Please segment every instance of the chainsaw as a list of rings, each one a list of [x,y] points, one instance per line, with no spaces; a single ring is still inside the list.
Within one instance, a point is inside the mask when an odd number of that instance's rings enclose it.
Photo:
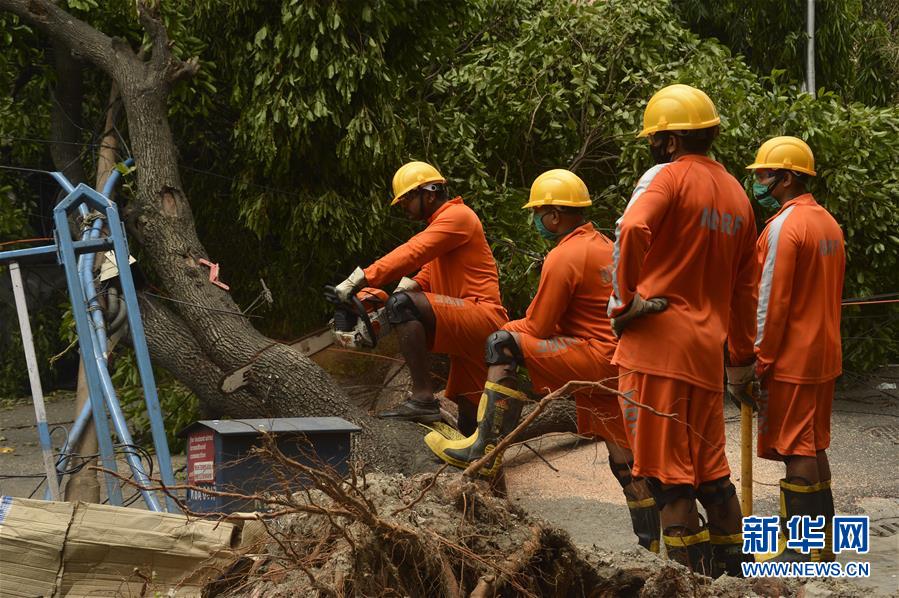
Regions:
[[[386,335],[390,329],[386,309],[387,293],[380,289],[368,287],[361,290],[348,302],[344,302],[337,298],[333,286],[325,287],[325,298],[334,305],[334,313],[326,328],[320,329],[304,336],[288,345],[309,357],[333,345],[346,349],[372,349],[376,347],[379,339]],[[245,376],[253,366],[251,362],[227,374],[222,379],[220,387],[225,394],[233,393],[247,383]]]
[[[325,298],[335,305],[334,315],[329,324],[335,345],[349,349],[374,349],[379,339],[388,333],[390,328],[386,309],[387,293],[380,289],[368,287],[361,290],[347,302],[340,301],[334,291],[334,287],[325,287]]]

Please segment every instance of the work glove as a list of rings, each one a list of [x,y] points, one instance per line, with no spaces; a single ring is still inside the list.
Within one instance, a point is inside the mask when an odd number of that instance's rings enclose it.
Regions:
[[[407,291],[411,292],[420,291],[421,289],[420,285],[414,279],[404,276],[399,282],[394,292],[400,292]]]
[[[656,297],[645,300],[638,294],[635,294],[630,306],[625,312],[611,319],[612,330],[616,337],[620,337],[623,331],[631,321],[646,314],[657,313],[665,310],[668,305],[667,299],[663,297]]]
[[[726,384],[728,398],[739,408],[744,404],[749,405],[753,411],[758,411],[758,401],[761,392],[759,380],[756,375],[756,363],[755,362],[744,366],[726,366],[727,386]]]
[[[367,283],[364,272],[361,268],[357,267],[348,278],[335,287],[335,294],[340,301],[348,304],[355,295],[357,291],[364,287]]]

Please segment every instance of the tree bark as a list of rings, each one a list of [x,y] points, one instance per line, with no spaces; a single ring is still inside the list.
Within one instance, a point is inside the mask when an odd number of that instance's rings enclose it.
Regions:
[[[51,136],[54,142],[50,146],[51,158],[56,169],[64,174],[75,185],[86,180],[81,157],[82,153],[80,135],[82,127],[83,69],[81,62],[74,58],[70,49],[60,43],[52,43],[52,50],[54,66],[57,76],[53,97],[54,101],[51,119]]]

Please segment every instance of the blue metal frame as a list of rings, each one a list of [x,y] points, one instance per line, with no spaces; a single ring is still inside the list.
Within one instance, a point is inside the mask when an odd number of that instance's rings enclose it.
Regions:
[[[72,427],[67,444],[61,452],[56,469],[64,472],[69,454],[69,447],[76,442],[92,416],[96,427],[102,465],[111,471],[116,472],[114,451],[107,420],[107,408],[117,435],[122,443],[132,445],[133,441],[109,375],[107,357],[107,340],[103,315],[97,298],[93,270],[96,252],[112,249],[115,256],[133,344],[139,370],[162,482],[168,487],[175,484],[163,420],[130,266],[126,235],[116,204],[108,199],[119,178],[119,171],[113,171],[101,194],[81,183],[76,188],[60,173],[50,173],[69,194],[53,209],[55,245],[0,253],[0,262],[45,260],[54,254],[64,269],[88,385],[90,400]],[[84,233],[81,241],[74,241],[68,233],[68,214],[77,208],[85,218],[93,209],[101,215]],[[136,481],[144,487],[151,483],[138,456],[132,452],[126,456]],[[122,505],[122,494],[118,481],[113,475],[106,475],[106,483],[110,504]],[[160,511],[160,506],[153,492],[141,491],[149,510]],[[171,513],[179,509],[174,500],[167,496],[166,505]],[[106,238],[100,238],[104,218],[110,231]],[[129,166],[134,162],[130,160],[125,163]]]
[[[88,385],[90,403],[100,451],[100,460],[103,467],[110,471],[117,471],[112,441],[110,434],[99,376],[95,362],[89,357],[95,354],[94,340],[88,319],[88,308],[77,270],[77,263],[73,241],[68,233],[68,219],[63,200],[54,210],[53,215],[56,230],[54,236],[64,270],[83,363]],[[105,477],[109,502],[113,505],[122,505],[122,493],[117,479],[108,473]]]

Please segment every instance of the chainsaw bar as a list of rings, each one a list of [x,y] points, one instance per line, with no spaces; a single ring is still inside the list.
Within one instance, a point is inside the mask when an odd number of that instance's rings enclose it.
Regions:
[[[334,342],[333,330],[329,327],[325,327],[304,336],[288,345],[308,358],[331,346]],[[245,376],[252,367],[253,361],[225,375],[222,380],[220,387],[223,393],[230,394],[248,384]]]

